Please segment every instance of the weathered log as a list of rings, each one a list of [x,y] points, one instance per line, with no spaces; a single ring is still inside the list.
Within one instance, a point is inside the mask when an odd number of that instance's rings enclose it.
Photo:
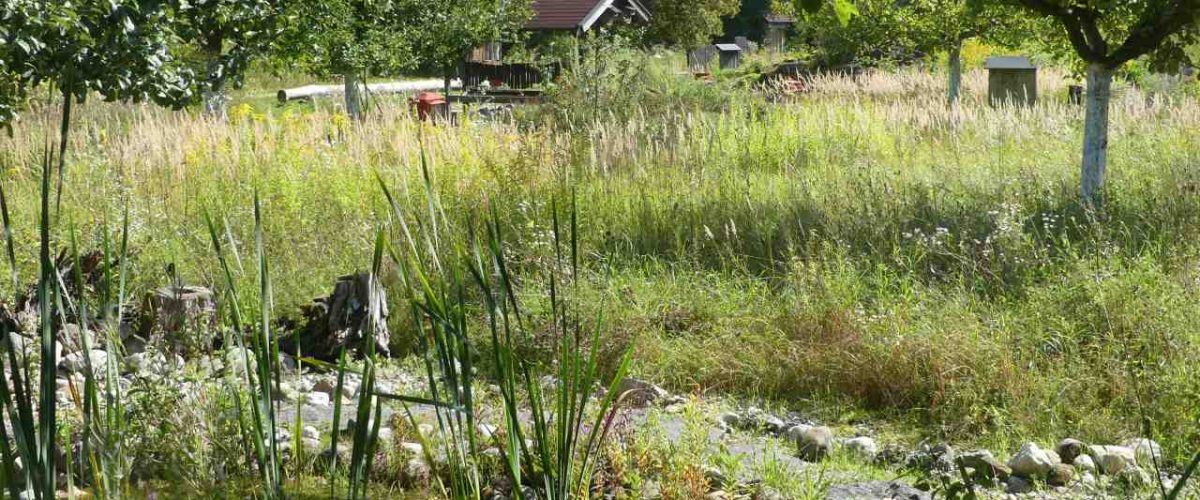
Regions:
[[[409,81],[372,83],[366,85],[368,94],[375,93],[403,93],[433,90],[440,90],[444,88],[444,81],[435,79]],[[345,94],[345,85],[309,85],[288,89],[282,89],[277,92],[277,99],[281,102],[292,100]],[[463,88],[461,80],[456,79],[451,81],[451,89],[457,89]]]

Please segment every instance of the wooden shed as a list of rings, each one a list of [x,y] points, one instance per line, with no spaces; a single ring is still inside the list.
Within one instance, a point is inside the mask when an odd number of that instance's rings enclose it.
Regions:
[[[764,44],[768,52],[774,54],[780,53],[784,51],[786,44],[786,35],[795,23],[795,19],[791,17],[774,15],[768,15],[764,17],[766,25],[766,31],[764,37]]]
[[[742,48],[735,44],[727,43],[714,44],[719,54],[719,66],[721,70],[735,69],[740,66],[740,61],[742,52]]]
[[[1035,103],[1037,98],[1037,67],[1025,56],[997,56],[987,58],[986,64],[989,74],[989,103],[994,106],[1007,102],[1018,105],[1031,105]]]

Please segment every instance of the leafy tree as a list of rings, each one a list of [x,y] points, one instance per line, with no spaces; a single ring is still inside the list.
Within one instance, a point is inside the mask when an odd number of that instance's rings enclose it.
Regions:
[[[413,44],[416,56],[428,67],[437,68],[443,76],[447,93],[449,92],[450,80],[470,50],[485,43],[501,41],[511,37],[521,28],[531,15],[530,0],[408,0],[411,12],[409,19],[413,25],[409,31],[413,36]]]
[[[401,71],[415,66],[413,52],[414,20],[408,18],[412,13],[411,4],[394,1],[360,0],[325,0],[319,1],[300,0],[289,3],[286,12],[291,21],[275,45],[279,59],[295,64],[317,77],[340,75],[344,82],[346,111],[353,118],[362,119],[363,85],[368,76],[396,75]]]
[[[741,0],[653,0],[647,6],[652,14],[647,35],[652,40],[683,48],[693,48],[708,44],[713,38],[721,36],[725,30],[721,19],[738,14],[741,8]]]
[[[1108,139],[1108,112],[1114,72],[1128,61],[1147,55],[1157,68],[1178,67],[1186,58],[1185,47],[1197,38],[1197,20],[1200,15],[1200,0],[1005,0],[1018,4],[1043,17],[1053,20],[1063,29],[1076,56],[1087,65],[1087,90],[1081,175],[1081,190],[1085,202],[1093,206],[1099,203],[1107,159]]]
[[[266,52],[282,28],[282,14],[283,0],[201,0],[192,2],[181,2],[173,18],[177,35],[197,49],[201,55],[204,77],[198,81],[206,113],[224,114],[226,105],[225,92],[227,84],[241,85],[242,75],[252,59]]]
[[[816,59],[823,65],[833,67],[873,60],[907,57],[917,51],[918,43],[910,38],[907,24],[911,21],[912,11],[906,8],[897,6],[895,0],[853,0],[854,17],[847,17],[838,9],[822,9],[806,14],[802,11],[796,28],[801,38],[817,48]],[[776,3],[776,12],[789,13],[798,8],[785,3]]]
[[[961,50],[965,41],[978,38],[997,45],[1011,45],[1020,40],[1031,27],[1028,19],[999,4],[982,0],[912,0],[904,7],[909,13],[903,17],[908,39],[913,40],[921,50],[929,52],[945,50],[948,55],[948,101],[953,104],[958,101],[961,92],[962,72]]]
[[[84,102],[92,92],[108,100],[153,101],[165,105],[184,106],[191,97],[191,73],[175,64],[169,48],[172,40],[170,4],[164,0],[77,0],[70,2],[47,2],[39,0],[6,0],[0,4],[0,36],[4,41],[0,48],[5,67],[0,69],[0,87],[5,91],[0,101],[0,119],[11,119],[19,99],[30,89],[47,83],[63,97],[60,133],[58,196],[60,201],[72,104]]]

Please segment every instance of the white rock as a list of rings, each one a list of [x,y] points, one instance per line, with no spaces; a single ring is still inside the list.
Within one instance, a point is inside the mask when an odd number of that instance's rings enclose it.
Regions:
[[[85,371],[87,360],[82,352],[74,352],[64,356],[61,363],[66,371],[76,373],[81,373]],[[93,349],[89,357],[93,368],[93,373],[100,374],[104,373],[103,369],[107,360],[107,352],[97,349]]]
[[[1134,450],[1137,465],[1144,468],[1153,468],[1156,461],[1161,465],[1163,459],[1161,446],[1153,440],[1145,438],[1134,438],[1126,441],[1123,446]]]
[[[846,440],[844,446],[847,451],[861,458],[868,459],[873,459],[879,449],[874,439],[865,436],[861,436]]]
[[[416,456],[422,456],[424,451],[423,447],[420,443],[412,442],[403,442],[398,446],[403,450]]]
[[[378,432],[377,437],[379,441],[384,442],[392,442],[394,434],[393,430],[389,427],[381,427]]]
[[[304,438],[313,439],[320,439],[320,434],[316,427],[309,425],[305,425],[302,430]]]
[[[1051,457],[1034,443],[1027,443],[1009,460],[1007,465],[1011,468],[1014,475],[1021,476],[1027,478],[1043,478],[1048,474],[1055,464]]]
[[[800,440],[806,432],[812,428],[813,426],[806,424],[797,424],[792,426],[785,431],[785,435],[788,440],[795,442]]]
[[[1103,474],[1114,475],[1118,474],[1127,468],[1136,467],[1136,455],[1133,449],[1127,447],[1108,445],[1093,445],[1088,448],[1090,454],[1097,464],[1099,469]]]
[[[491,438],[498,432],[498,428],[496,426],[484,423],[477,424],[477,430],[479,434],[483,437],[487,438]]]
[[[330,398],[328,394],[323,392],[311,392],[306,395],[306,403],[311,406],[322,408],[329,406],[330,402]]]
[[[1096,463],[1090,455],[1085,454],[1075,457],[1074,464],[1077,470],[1087,472],[1094,473],[1097,469]]]

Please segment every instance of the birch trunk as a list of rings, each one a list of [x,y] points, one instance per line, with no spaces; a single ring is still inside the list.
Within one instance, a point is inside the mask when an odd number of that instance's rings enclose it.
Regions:
[[[355,120],[361,120],[363,115],[362,112],[362,97],[361,93],[362,85],[357,74],[353,72],[347,72],[344,76],[344,94],[346,111],[349,117]]]
[[[226,93],[223,89],[215,89],[211,90],[206,90],[202,93],[203,107],[203,112],[205,115],[223,118],[226,116],[226,112],[228,101]]]
[[[1081,175],[1081,189],[1085,203],[1094,206],[1099,205],[1106,164],[1108,143],[1108,116],[1113,74],[1113,69],[1101,63],[1092,63],[1088,69],[1086,95],[1086,107]]]
[[[957,103],[960,97],[962,81],[962,60],[961,56],[962,44],[962,40],[955,40],[951,46],[948,57],[948,71],[949,75],[948,92],[948,102],[952,105]]]

